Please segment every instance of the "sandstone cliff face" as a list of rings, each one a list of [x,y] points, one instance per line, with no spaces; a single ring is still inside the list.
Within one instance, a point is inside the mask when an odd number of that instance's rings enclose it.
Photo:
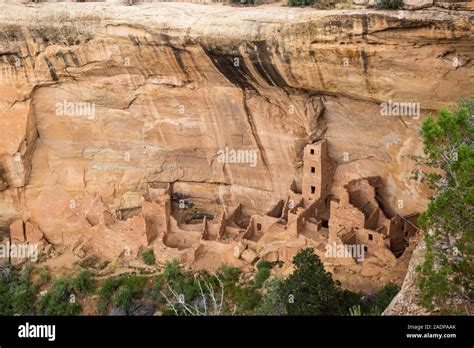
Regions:
[[[423,264],[426,246],[423,240],[418,243],[418,244],[412,254],[405,278],[398,294],[393,299],[387,308],[384,310],[383,315],[430,315],[431,313],[426,309],[420,305],[419,295],[419,291],[417,283],[417,273],[416,269],[417,265]]]
[[[421,185],[409,179],[413,164],[410,155],[422,154],[419,133],[420,120],[409,117],[380,116],[380,103],[391,101],[420,103],[422,115],[455,102],[470,90],[469,75],[474,55],[472,44],[472,13],[437,10],[390,12],[367,10],[320,11],[309,9],[270,8],[252,9],[165,3],[132,7],[92,4],[46,4],[33,8],[16,5],[0,5],[0,229],[7,230],[14,218],[35,222],[50,243],[72,245],[84,231],[92,228],[90,213],[105,205],[111,210],[127,211],[141,206],[143,194],[148,182],[173,182],[175,191],[199,198],[207,204],[230,205],[241,202],[249,211],[266,211],[286,195],[291,183],[301,181],[300,163],[304,144],[324,136],[329,142],[329,152],[337,167],[331,192],[336,198],[347,181],[364,176],[380,175],[384,180],[384,204],[388,211],[404,214],[424,210],[427,193]],[[257,165],[219,163],[216,153],[224,148],[258,150]]]

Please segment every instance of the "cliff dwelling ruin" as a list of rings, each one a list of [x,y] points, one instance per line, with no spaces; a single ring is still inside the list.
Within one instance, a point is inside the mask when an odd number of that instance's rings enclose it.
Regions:
[[[288,189],[287,200],[281,200],[266,214],[249,214],[242,204],[229,208],[220,205],[196,206],[182,194],[173,192],[173,183],[156,182],[150,183],[142,200],[140,208],[130,212],[112,211],[98,198],[89,203],[90,207],[84,217],[87,222],[82,234],[70,246],[75,254],[82,257],[93,254],[109,260],[120,259],[128,264],[137,260],[140,252],[152,247],[160,265],[176,258],[181,264],[196,270],[203,269],[214,270],[223,264],[230,264],[241,268],[252,267],[259,260],[290,265],[293,257],[303,248],[312,247],[325,265],[344,286],[359,290],[360,284],[371,282],[374,287],[402,276],[411,252],[417,241],[416,214],[403,217],[396,215],[389,218],[383,210],[378,190],[382,185],[380,177],[365,177],[348,182],[341,196],[337,198],[330,194],[335,165],[328,154],[328,141],[324,139],[305,145],[303,152],[302,182]],[[9,227],[12,243],[43,241],[43,247],[48,245],[38,227],[28,221],[15,220]],[[350,254],[352,247],[360,244],[362,255]],[[341,247],[348,251],[350,255],[339,253]],[[296,186],[302,187],[302,192],[297,192]]]

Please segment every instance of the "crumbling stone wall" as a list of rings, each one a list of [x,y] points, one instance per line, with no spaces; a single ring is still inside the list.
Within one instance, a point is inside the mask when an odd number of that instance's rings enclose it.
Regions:
[[[180,228],[176,220],[173,216],[170,216],[170,233],[167,234],[164,242],[168,247],[182,249],[190,248],[194,245],[198,244],[202,237],[202,230],[184,230]]]
[[[135,258],[137,257],[140,251],[148,246],[148,241],[146,233],[146,224],[144,216],[142,213],[124,221],[115,219],[109,212],[104,212],[99,224],[92,227],[89,245],[93,252],[104,256],[110,259],[113,259],[121,254]]]
[[[339,232],[344,229],[349,231],[353,228],[357,228],[360,229],[364,228],[365,215],[360,211],[354,207],[344,204],[344,199],[339,202],[332,200],[330,206],[331,216],[328,223],[329,227],[329,238],[330,240],[336,237]]]
[[[345,244],[359,244],[364,245],[364,250],[367,255],[375,256],[385,263],[394,264],[395,260],[395,254],[401,254],[406,246],[403,224],[401,219],[398,215],[390,219],[385,216],[376,199],[376,188],[382,184],[379,177],[369,177],[351,181],[345,186],[346,190],[340,201],[331,201],[331,217],[329,221],[329,240],[340,241]]]

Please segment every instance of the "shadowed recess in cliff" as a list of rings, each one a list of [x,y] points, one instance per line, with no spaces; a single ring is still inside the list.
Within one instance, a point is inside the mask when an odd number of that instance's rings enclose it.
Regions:
[[[44,57],[44,61],[45,61],[48,67],[50,73],[53,80],[54,81],[59,81],[59,79],[55,69],[53,65],[49,60],[48,58]]]
[[[249,48],[249,55],[253,64],[255,68],[261,76],[268,84],[273,86],[284,87],[289,86],[284,79],[278,71],[273,64],[269,54],[269,48],[267,45],[266,41],[258,41],[253,43],[255,46]]]
[[[182,72],[186,75],[186,79],[189,80],[189,72],[187,67],[183,60],[181,53],[184,50],[181,50],[175,47],[172,47],[172,51],[177,63],[179,66]]]
[[[228,81],[244,90],[255,90],[254,86],[251,84],[256,82],[252,77],[251,73],[245,64],[244,60],[242,56],[237,54],[235,55],[231,55],[224,53],[218,52],[204,47],[204,51],[221,74],[226,77]]]

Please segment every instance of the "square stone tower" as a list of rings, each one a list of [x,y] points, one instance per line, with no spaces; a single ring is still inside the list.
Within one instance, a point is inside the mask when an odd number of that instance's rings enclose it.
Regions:
[[[332,181],[332,167],[327,148],[327,141],[324,139],[317,142],[305,146],[303,158],[304,162],[303,167],[303,176],[302,193],[304,198],[305,206],[307,206],[319,200],[318,208],[323,208],[327,205],[325,201],[330,189],[330,185]]]

